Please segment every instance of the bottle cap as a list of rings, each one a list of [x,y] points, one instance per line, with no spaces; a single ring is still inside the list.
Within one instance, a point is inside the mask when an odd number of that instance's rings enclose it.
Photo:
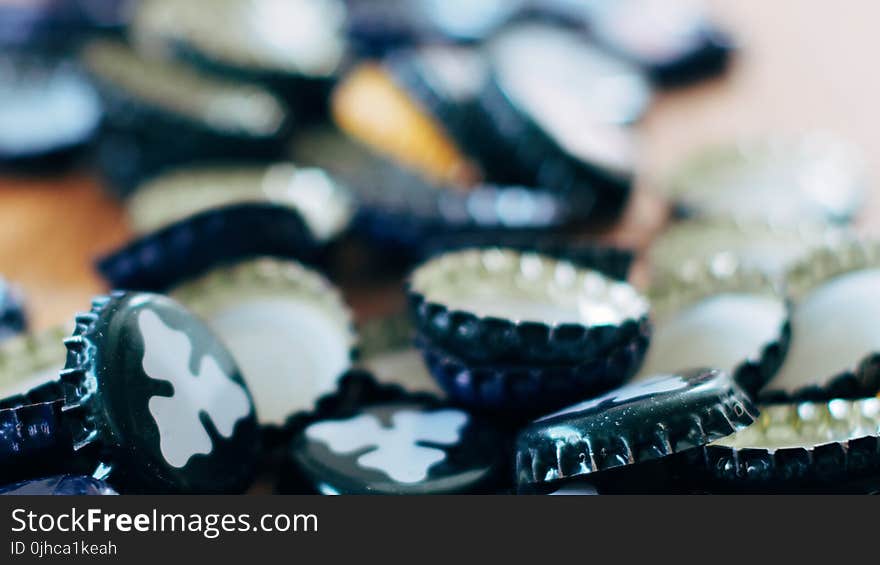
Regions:
[[[142,57],[123,43],[101,40],[87,44],[81,58],[97,86],[104,104],[105,119],[96,153],[96,160],[101,172],[119,196],[125,196],[144,180],[167,169],[189,163],[236,160],[262,161],[279,158],[289,133],[291,117],[282,100],[261,86],[241,81],[233,81],[202,74],[186,65],[166,60]]]
[[[206,326],[177,303],[163,296],[138,293],[118,293],[94,299],[91,311],[77,316],[73,336],[64,341],[68,351],[67,363],[55,388],[60,409],[54,420],[69,438],[68,446],[76,457],[89,458],[97,468],[94,477],[104,478],[125,492],[166,493],[242,492],[253,476],[258,437],[252,399],[231,356]]]
[[[785,359],[791,337],[790,314],[786,298],[779,284],[760,272],[734,268],[730,270],[717,268],[712,264],[703,267],[688,278],[671,279],[665,283],[654,287],[650,293],[654,331],[645,363],[637,379],[699,367],[715,367],[730,373],[736,382],[749,393],[754,394],[774,377]]]
[[[237,362],[253,396],[259,423],[266,427],[281,428],[290,416],[299,412],[313,410],[318,398],[335,391],[342,376],[350,369],[357,344],[351,314],[338,291],[321,275],[293,261],[261,258],[215,269],[200,278],[173,289],[171,295],[203,319],[224,343]]]
[[[219,265],[257,256],[276,256],[311,261],[317,260],[320,248],[302,216],[291,207],[270,203],[243,203],[205,210],[146,235],[142,236],[97,260],[96,268],[112,288],[162,291],[202,274]]]
[[[789,270],[787,276],[787,290],[793,302],[791,348],[778,374],[767,386],[762,400],[804,399],[821,401],[836,398],[858,398],[877,394],[880,389],[880,338],[873,323],[880,314],[877,292],[880,287],[880,242],[850,240],[818,249]]]
[[[290,463],[316,491],[325,494],[459,494],[495,492],[507,471],[506,437],[486,422],[460,409],[434,402],[404,397],[394,402],[369,404],[343,414],[317,419],[306,426],[292,440],[289,450]]]
[[[4,51],[0,58],[0,122],[0,167],[42,173],[66,165],[93,137],[101,120],[101,105],[97,94],[86,78],[74,66],[72,62],[10,51]]]
[[[625,64],[600,54],[571,32],[552,27],[532,24],[512,27],[495,38],[489,46],[492,77],[481,96],[481,104],[489,119],[494,157],[482,157],[489,177],[569,194],[571,198],[584,200],[580,207],[590,206],[593,219],[610,220],[620,214],[630,194],[635,164],[634,140],[631,132],[619,125],[636,118],[646,105],[649,91],[638,71],[628,71]],[[576,89],[571,82],[574,76],[580,77]],[[583,104],[586,98],[594,103]]]
[[[651,99],[651,87],[637,68],[596,48],[575,31],[540,23],[523,23],[511,27],[499,34],[489,45],[495,78],[518,107],[552,134],[562,131],[566,116],[569,122],[565,127],[576,131],[585,125],[602,124],[627,124],[636,121],[646,109]]]
[[[802,403],[782,404],[762,407],[760,418],[752,425],[705,447],[705,464],[693,467],[709,474],[709,489],[721,492],[770,492],[775,493],[838,492],[864,492],[865,483],[872,485],[871,492],[876,492],[878,471],[880,467],[880,399],[869,398],[852,401],[837,399],[822,403]]]
[[[57,496],[104,496],[117,494],[112,488],[104,482],[87,476],[61,475],[46,478],[26,481],[17,483],[0,488],[0,495],[27,496],[44,496],[48,495]]]
[[[695,276],[708,264],[719,270],[742,269],[760,271],[775,279],[782,279],[788,267],[808,254],[811,249],[837,240],[842,234],[841,230],[835,229],[821,223],[781,223],[755,219],[745,220],[718,217],[714,218],[694,218],[674,223],[653,242],[649,253],[654,279],[662,284],[666,279],[679,277],[690,278]]]
[[[517,439],[516,452],[517,481],[521,486],[544,483],[603,472],[653,461],[699,447],[726,436],[753,423],[757,412],[748,397],[725,372],[713,370],[697,370],[678,375],[664,376],[633,384],[540,418],[521,431]]]
[[[725,145],[710,146],[696,152],[682,164],[665,188],[669,197],[687,212],[699,216],[750,218],[767,221],[797,224],[803,222],[848,222],[859,209],[864,198],[867,184],[865,163],[858,150],[840,139],[819,132],[799,136],[758,138]]]
[[[409,278],[408,289],[411,312],[418,331],[434,345],[467,361],[479,361],[566,364],[589,360],[640,333],[647,335],[648,303],[631,285],[609,278],[596,271],[581,268],[572,263],[532,253],[520,253],[508,248],[464,250],[440,255],[419,266]]]
[[[206,210],[246,203],[269,203],[292,208],[302,216],[316,241],[326,242],[336,238],[347,229],[354,213],[352,198],[346,187],[342,186],[320,169],[297,167],[289,163],[277,163],[269,166],[234,166],[192,167],[176,170],[153,179],[142,185],[127,203],[128,212],[135,230],[141,233],[148,233]]]

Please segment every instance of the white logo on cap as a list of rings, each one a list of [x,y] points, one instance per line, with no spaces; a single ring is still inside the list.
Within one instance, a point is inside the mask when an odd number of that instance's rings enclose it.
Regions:
[[[189,368],[193,345],[185,333],[169,328],[156,313],[143,309],[137,317],[144,344],[143,369],[149,378],[170,382],[174,389],[172,397],[154,396],[150,398],[148,406],[159,430],[161,452],[168,464],[176,468],[183,468],[194,454],[210,454],[213,448],[212,441],[199,417],[203,411],[210,418],[218,432],[225,438],[231,437],[236,423],[250,414],[251,406],[244,388],[223,372],[214,358],[209,355],[203,357],[196,375]]]
[[[332,421],[317,423],[307,428],[306,435],[309,439],[324,443],[334,452],[342,455],[369,448],[368,452],[358,457],[357,462],[362,467],[381,471],[398,483],[415,483],[425,479],[431,466],[445,459],[446,453],[441,449],[417,445],[418,441],[446,445],[455,445],[460,439],[461,430],[467,422],[468,416],[463,411],[448,409],[427,413],[405,410],[393,414],[391,427],[385,428],[373,414],[365,414],[341,421]]]

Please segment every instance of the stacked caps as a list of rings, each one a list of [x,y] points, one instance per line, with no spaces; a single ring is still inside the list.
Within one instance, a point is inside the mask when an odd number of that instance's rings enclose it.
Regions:
[[[641,364],[650,333],[647,301],[628,284],[563,259],[500,247],[449,252],[423,264],[412,273],[408,282],[410,313],[417,331],[417,342],[435,379],[451,398],[475,409],[489,410],[505,416],[516,417],[545,412],[616,387],[633,375]]]

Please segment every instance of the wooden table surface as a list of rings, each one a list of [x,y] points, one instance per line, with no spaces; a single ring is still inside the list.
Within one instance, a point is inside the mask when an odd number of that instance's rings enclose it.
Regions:
[[[853,0],[832,3],[815,0],[717,0],[710,3],[713,12],[744,44],[733,70],[722,79],[659,96],[656,103],[639,127],[642,137],[640,189],[623,223],[606,237],[615,242],[642,247],[663,224],[662,205],[650,190],[686,152],[706,143],[724,141],[736,136],[823,129],[839,133],[862,145],[869,159],[874,179],[880,171],[880,127],[876,127],[880,97],[880,74],[876,70],[876,53],[880,51],[880,37],[875,26],[880,7],[874,0]],[[86,308],[92,295],[106,290],[92,269],[93,258],[124,243],[131,235],[121,207],[104,194],[88,172],[75,172],[61,178],[39,179],[0,178],[0,273],[21,285],[27,292],[33,327],[40,328],[69,320],[73,312]],[[880,203],[875,191],[859,222],[861,229],[880,234]]]

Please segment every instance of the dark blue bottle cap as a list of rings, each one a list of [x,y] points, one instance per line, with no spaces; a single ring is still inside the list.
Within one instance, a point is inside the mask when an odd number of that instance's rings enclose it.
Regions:
[[[263,160],[280,158],[288,135],[291,118],[284,102],[264,88],[252,83],[231,81],[202,74],[187,66],[166,60],[142,57],[125,44],[109,41],[95,41],[85,47],[82,57],[85,66],[94,79],[104,103],[105,117],[101,142],[97,149],[97,162],[107,179],[117,184],[111,187],[124,196],[143,180],[165,169],[187,163],[231,160]]]
[[[818,249],[789,269],[786,277],[788,293],[792,301],[792,340],[790,350],[776,377],[771,380],[762,393],[761,402],[782,402],[794,400],[824,401],[836,398],[854,399],[876,395],[880,389],[880,342],[874,321],[880,314],[877,297],[880,286],[880,241],[845,240]]]
[[[100,99],[88,81],[71,61],[5,50],[0,57],[0,150],[0,168],[43,174],[70,164],[96,133],[102,116]]]
[[[320,249],[301,215],[288,206],[269,203],[233,205],[204,211],[139,238],[98,260],[97,269],[113,288],[163,291],[191,278],[198,276],[221,264],[261,255],[285,257],[308,261],[316,261]]]
[[[642,464],[696,448],[725,437],[753,423],[758,413],[749,398],[726,373],[714,370],[698,370],[679,375],[663,376],[630,385],[538,419],[519,433],[516,448],[517,482],[521,485],[544,483],[605,472],[614,469]]]
[[[582,268],[572,263],[533,253],[521,253],[511,249],[489,248],[453,252],[435,257],[414,270],[408,281],[410,308],[417,330],[431,343],[467,361],[509,363],[571,364],[588,361],[614,346],[629,342],[635,335],[649,336],[648,303],[630,284],[613,280],[598,272]]]
[[[264,427],[281,428],[292,414],[315,410],[318,399],[336,391],[340,379],[350,370],[357,347],[358,338],[354,330],[352,316],[339,291],[324,277],[294,261],[260,258],[214,269],[200,278],[173,289],[171,295],[204,320],[224,343],[235,358],[253,395],[259,423]]]
[[[117,494],[112,488],[104,482],[87,476],[60,475],[46,478],[26,481],[17,483],[0,488],[0,495],[27,496],[104,496]]]
[[[870,398],[853,401],[838,399],[823,403],[798,403],[763,406],[760,417],[754,424],[727,437],[707,445],[703,456],[695,456],[689,467],[693,480],[708,479],[706,487],[711,492],[797,493],[821,492],[830,493],[877,491],[877,477],[880,470],[880,399]]]
[[[91,466],[97,476],[126,492],[161,493],[200,493],[241,492],[252,479],[258,440],[256,419],[251,397],[229,352],[201,321],[168,297],[138,293],[116,293],[94,299],[91,311],[77,316],[74,334],[65,340],[67,360],[59,381],[47,383],[24,394],[0,401],[4,469],[24,467],[45,459],[68,469]]]
[[[785,360],[791,338],[790,308],[782,285],[760,271],[741,269],[736,265],[720,261],[703,264],[676,278],[668,278],[650,290],[654,330],[650,348],[638,379],[658,374],[673,373],[696,367],[713,366],[730,373],[742,388],[754,395],[773,378]]]
[[[1,341],[27,330],[27,318],[24,310],[23,297],[21,291],[16,287],[12,285],[4,279],[0,277],[0,341]]]
[[[291,442],[289,452],[292,466],[310,483],[314,490],[323,494],[458,494],[495,492],[506,471],[507,454],[505,437],[488,424],[460,409],[436,403],[403,398],[396,402],[371,404],[342,415],[317,420],[307,425]]]
[[[593,397],[619,386],[634,375],[643,361],[648,344],[646,325],[641,332],[630,337],[628,341],[615,345],[595,354],[595,358],[568,365],[544,363],[526,364],[503,364],[492,361],[477,362],[465,361],[422,339],[417,341],[431,373],[452,400],[473,410],[488,412],[507,420],[520,420],[563,407],[577,400]]]

